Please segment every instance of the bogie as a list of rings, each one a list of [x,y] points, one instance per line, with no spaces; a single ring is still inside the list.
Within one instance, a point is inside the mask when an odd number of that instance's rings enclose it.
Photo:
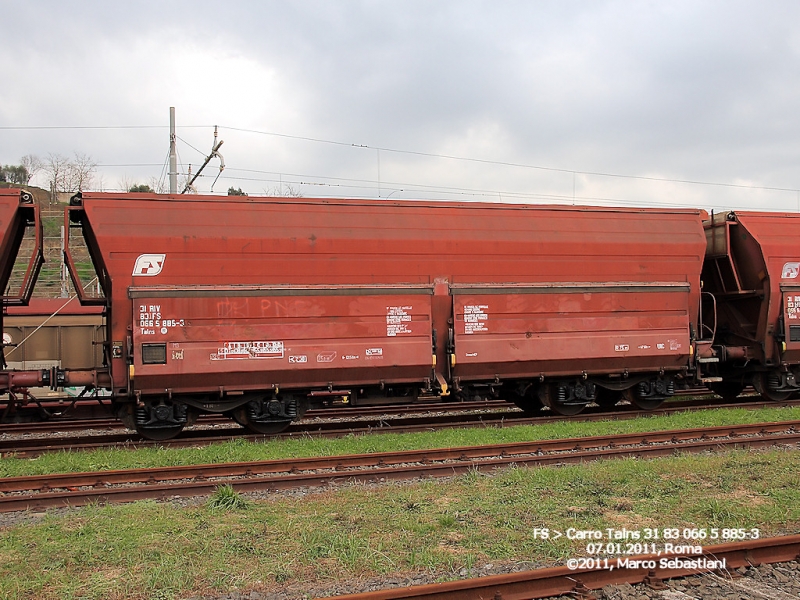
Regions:
[[[239,423],[256,433],[268,435],[277,434],[288,428],[292,421],[305,412],[305,404],[297,396],[289,395],[252,395],[247,402],[232,412],[233,418]]]
[[[641,410],[654,410],[662,405],[665,400],[673,396],[675,392],[674,380],[670,379],[659,378],[651,380],[642,381],[625,391],[625,398]]]

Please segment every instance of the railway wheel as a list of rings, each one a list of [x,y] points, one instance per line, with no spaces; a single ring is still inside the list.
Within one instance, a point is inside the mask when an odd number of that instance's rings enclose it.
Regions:
[[[727,402],[733,402],[742,392],[744,388],[744,385],[735,381],[725,381],[708,384],[709,389]]]
[[[779,391],[775,389],[781,382],[780,374],[770,373],[759,373],[754,376],[753,381],[753,386],[761,395],[765,399],[775,402],[783,402],[789,399],[793,392],[791,391]]]
[[[556,414],[564,416],[572,416],[580,413],[585,407],[587,403],[580,403],[576,402],[564,403],[558,402],[560,391],[564,387],[558,384],[542,384],[539,389],[539,398],[542,404],[547,407]]]
[[[628,401],[639,409],[648,411],[656,409],[662,405],[666,398],[662,397],[646,397],[642,395],[638,385],[624,391],[624,396]]]
[[[613,390],[597,386],[596,389],[596,396],[595,401],[602,409],[609,410],[613,409],[619,401],[623,399],[624,392],[620,390]]]
[[[133,416],[133,424],[136,431],[145,438],[156,441],[163,441],[176,437],[190,421],[190,411],[186,404],[161,399],[145,401],[143,405],[136,407]]]
[[[269,397],[254,397],[245,404],[231,412],[231,416],[239,423],[254,432],[265,435],[273,435],[283,432],[299,414],[298,399],[293,396],[275,396]]]

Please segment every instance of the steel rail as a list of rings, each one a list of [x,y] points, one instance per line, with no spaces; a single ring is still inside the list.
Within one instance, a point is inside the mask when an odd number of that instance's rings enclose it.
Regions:
[[[449,413],[488,410],[513,410],[513,405],[503,399],[476,402],[430,403],[420,403],[405,405],[396,405],[337,407],[308,410],[298,423],[319,419],[358,419],[367,416],[388,416],[422,414],[433,412]],[[0,433],[25,433],[88,429],[124,429],[125,427],[120,420],[109,416],[81,418],[83,417],[66,417],[56,417],[43,421],[0,423]],[[197,421],[197,425],[222,424],[230,425],[231,419],[223,415],[202,413]]]
[[[493,400],[454,402],[446,402],[440,401],[421,401],[410,404],[359,405],[309,409],[298,423],[315,419],[358,419],[366,416],[414,414],[428,412],[451,412],[507,409],[511,411],[520,411],[508,400]],[[109,406],[95,402],[90,404],[86,401],[80,401],[76,411],[64,403],[56,407],[66,410],[63,415],[56,414],[43,421],[0,422],[0,433],[27,433],[87,429],[124,428],[122,422],[111,416]],[[666,406],[655,410],[662,410],[676,404],[692,405],[704,402],[719,404],[723,400],[697,400],[714,395],[710,390],[699,388],[684,391],[667,402]],[[230,418],[212,413],[200,414],[198,424],[222,423],[231,424]],[[751,401],[755,393],[751,390],[741,395],[742,402]],[[38,410],[38,404],[31,403],[23,409]],[[615,408],[625,410],[625,404]],[[101,416],[93,416],[99,412]]]
[[[241,492],[283,489],[325,485],[339,481],[377,481],[423,477],[446,477],[474,470],[488,470],[515,465],[540,466],[592,461],[603,458],[635,457],[640,458],[671,455],[677,452],[701,452],[733,447],[746,448],[800,444],[800,422],[768,423],[556,440],[549,440],[475,447],[424,450],[344,456],[128,470],[6,478],[0,480],[0,512],[43,509],[54,506],[77,506],[92,502],[127,502],[147,498],[165,499],[170,496],[206,496],[225,482]]]
[[[663,589],[663,580],[700,574],[710,570],[680,566],[694,560],[725,561],[726,571],[744,567],[798,560],[800,553],[800,534],[703,547],[702,555],[670,553],[631,556],[628,561],[656,562],[656,568],[574,569],[559,567],[417,586],[338,596],[339,600],[388,600],[405,599],[414,600],[528,600],[566,595],[592,599],[591,591],[609,585],[646,583],[655,589]],[[667,559],[664,568],[660,567],[662,559]]]
[[[599,408],[570,417],[547,415],[528,416],[518,411],[456,415],[459,420],[453,420],[453,415],[442,415],[344,421],[309,422],[303,421],[294,423],[283,433],[270,435],[250,434],[241,428],[212,430],[204,429],[193,429],[185,431],[179,438],[163,441],[151,441],[133,433],[114,433],[58,438],[35,437],[19,439],[0,439],[0,457],[5,456],[33,457],[47,452],[90,450],[114,446],[134,449],[144,447],[191,447],[241,439],[256,442],[297,437],[338,437],[357,434],[392,433],[408,433],[450,428],[499,427],[541,424],[564,421],[584,422],[610,420],[627,420],[644,416],[666,415],[680,412],[721,408],[742,408],[752,410],[782,406],[800,406],[800,401],[778,403],[760,400],[754,402],[727,404],[696,404],[692,402],[676,403],[672,406],[646,411],[628,405],[610,413]]]

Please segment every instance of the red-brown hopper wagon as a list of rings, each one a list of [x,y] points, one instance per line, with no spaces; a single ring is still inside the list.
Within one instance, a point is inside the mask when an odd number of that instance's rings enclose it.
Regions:
[[[173,437],[201,411],[225,413],[258,432],[278,432],[311,405],[409,402],[417,398],[505,397],[530,410],[544,404],[558,414],[574,414],[592,401],[611,406],[623,395],[641,407],[652,408],[695,379],[697,350],[709,356],[711,340],[699,340],[700,275],[705,246],[701,211],[434,202],[86,193],[74,197],[64,220],[73,237],[82,233],[103,292],[98,298],[87,295],[70,251],[66,257],[82,305],[102,305],[107,326],[103,366],[89,371],[3,372],[6,390],[14,388],[19,376],[53,385],[93,385],[110,389],[117,414],[131,427],[152,438]],[[19,194],[9,201],[7,222],[20,210]],[[7,226],[8,247],[14,248],[16,228]]]
[[[701,210],[622,209],[433,202],[88,193],[74,197],[67,222],[82,229],[106,298],[81,300],[107,304],[108,350],[112,391],[120,417],[149,437],[174,436],[199,411],[224,412],[259,432],[280,431],[309,405],[338,399],[356,405],[391,399],[410,401],[419,396],[504,396],[529,409],[540,401],[562,415],[576,412],[592,400],[612,405],[624,391],[639,406],[655,407],[691,377],[699,319],[700,276],[705,245]]]

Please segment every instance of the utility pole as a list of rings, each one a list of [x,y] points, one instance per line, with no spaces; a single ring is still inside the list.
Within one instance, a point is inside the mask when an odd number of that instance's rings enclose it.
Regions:
[[[177,167],[176,144],[176,136],[175,111],[175,107],[170,107],[170,138],[169,161],[169,194],[177,194]]]
[[[206,158],[203,164],[199,168],[196,174],[193,177],[189,172],[190,179],[181,193],[184,194],[193,188],[193,183],[200,175],[211,159],[217,157],[220,161],[219,172],[214,182],[215,184],[225,166],[223,156],[218,151],[224,141],[222,140],[217,141],[218,137],[218,127],[215,125],[214,134],[214,141],[211,152]],[[213,190],[213,184],[212,185],[212,192]]]
[[[63,258],[65,255],[65,229],[63,225],[61,227],[61,258],[62,256],[61,265],[61,289],[60,298],[69,298],[69,290],[67,282],[68,278],[68,271],[66,262]]]

